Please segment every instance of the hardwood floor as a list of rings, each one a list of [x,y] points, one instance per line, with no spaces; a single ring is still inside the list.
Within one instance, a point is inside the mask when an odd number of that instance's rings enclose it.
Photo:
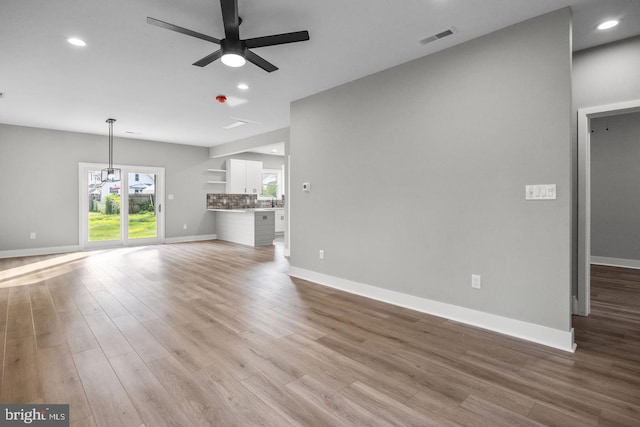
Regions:
[[[70,403],[72,426],[229,426],[446,425],[495,426],[532,425],[585,426],[640,426],[640,271],[593,266],[593,314],[588,318],[574,318],[578,350],[574,355],[287,277],[288,265],[279,247],[253,248],[216,241],[120,249],[88,253],[0,260],[0,355],[2,363],[1,403]]]

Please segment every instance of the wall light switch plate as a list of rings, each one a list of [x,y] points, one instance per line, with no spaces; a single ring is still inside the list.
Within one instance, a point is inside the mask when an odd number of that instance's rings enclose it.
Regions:
[[[525,185],[525,200],[556,200],[557,197],[556,184],[540,184],[536,185]]]

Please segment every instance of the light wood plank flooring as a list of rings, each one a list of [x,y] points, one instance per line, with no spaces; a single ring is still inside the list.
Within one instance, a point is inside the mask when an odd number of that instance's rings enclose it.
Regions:
[[[593,314],[588,318],[574,318],[578,351],[570,354],[287,277],[288,265],[280,247],[253,248],[216,241],[109,250],[80,254],[0,260],[0,355],[2,363],[1,403],[70,403],[72,426],[232,426],[453,425],[484,426],[545,425],[572,426],[640,426],[640,272],[604,267],[593,267]]]

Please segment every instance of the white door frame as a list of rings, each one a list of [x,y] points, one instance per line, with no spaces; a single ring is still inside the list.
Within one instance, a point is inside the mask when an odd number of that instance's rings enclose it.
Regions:
[[[106,168],[108,164],[79,162],[79,245],[81,249],[96,248],[131,246],[138,246],[151,244],[164,243],[165,239],[165,209],[164,190],[165,168],[158,167],[127,165],[114,165],[114,167],[122,169],[122,179],[126,183],[128,173],[133,172],[151,173],[157,176],[155,188],[156,193],[157,237],[148,239],[128,239],[126,234],[127,232],[127,226],[126,221],[121,221],[121,239],[117,241],[110,241],[91,243],[88,242],[88,211],[87,209],[89,197],[87,190],[88,186],[88,170],[100,170]],[[121,211],[128,210],[128,197],[121,197]],[[124,194],[123,189],[125,187],[121,184],[121,194]]]
[[[590,189],[591,180],[590,161],[590,119],[640,111],[640,100],[632,100],[618,103],[578,109],[578,281],[576,314],[586,316],[590,313],[590,275],[591,253],[591,212]]]

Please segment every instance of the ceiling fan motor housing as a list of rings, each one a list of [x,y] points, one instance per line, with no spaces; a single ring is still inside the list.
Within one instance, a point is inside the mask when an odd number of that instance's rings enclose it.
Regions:
[[[246,48],[244,41],[240,40],[236,40],[222,39],[220,44],[223,54],[232,53],[240,55],[244,57]]]

